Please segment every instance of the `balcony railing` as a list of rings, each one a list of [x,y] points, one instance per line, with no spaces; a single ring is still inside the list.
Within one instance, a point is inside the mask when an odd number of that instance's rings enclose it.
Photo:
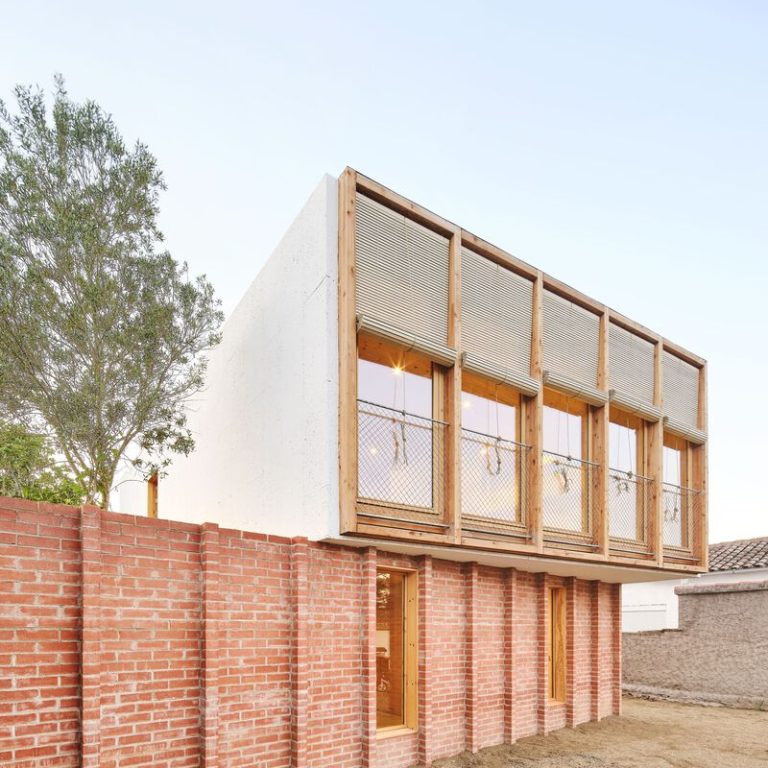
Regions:
[[[702,492],[688,487],[666,483],[662,484],[663,540],[665,551],[676,552],[684,554],[692,551],[696,537],[700,534],[699,528],[701,520],[702,506]]]
[[[610,544],[612,548],[626,551],[644,553],[648,551],[650,542],[648,512],[651,508],[652,488],[652,479],[632,472],[610,468],[608,475],[608,503]]]
[[[461,503],[462,525],[465,530],[496,530],[525,536],[527,523],[527,503],[526,458],[530,446],[464,428],[461,433]]]
[[[398,518],[416,521],[427,519],[433,521],[442,511],[442,482],[444,458],[444,422],[358,399],[358,499],[362,505],[381,508],[389,519]]]
[[[592,486],[593,476],[599,467],[594,463],[553,452],[544,451],[542,470],[543,479],[542,502],[543,525],[545,538],[554,541],[563,536],[594,539],[592,500]]]

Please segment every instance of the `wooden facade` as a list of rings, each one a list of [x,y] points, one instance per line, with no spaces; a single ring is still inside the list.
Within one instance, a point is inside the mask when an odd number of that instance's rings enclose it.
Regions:
[[[342,534],[615,564],[682,572],[698,572],[707,568],[707,458],[706,361],[698,356],[351,169],[346,169],[339,179],[340,529]],[[462,392],[482,392],[484,376],[473,367],[471,374],[462,344],[462,251],[473,253],[531,282],[530,367],[518,381],[514,376],[500,385],[499,376],[485,380],[498,403],[505,396],[515,403],[518,425],[515,467],[521,513],[503,524],[473,524],[462,508]],[[358,493],[358,359],[377,359],[372,349],[378,346],[432,366],[435,436],[432,508],[422,515],[407,505],[380,502],[372,506]],[[358,281],[356,244],[357,208],[360,194],[447,240],[448,266],[445,344],[425,342],[425,350],[407,341],[413,331],[401,334],[367,324],[359,315],[356,296]],[[596,319],[596,381],[584,386],[547,372],[544,361],[544,306],[558,296]],[[652,403],[634,409],[625,399],[613,398],[609,336],[612,329],[622,329],[643,342],[652,358]],[[672,355],[698,383],[697,413],[687,432],[671,434],[673,421],[652,413],[664,407],[664,353]],[[586,522],[583,531],[559,532],[548,523],[544,487],[551,479],[553,461],[565,484],[575,477]],[[584,446],[580,446],[578,460],[544,451],[545,407],[550,404],[583,419]],[[642,505],[635,542],[617,536],[609,513],[618,493],[632,482],[634,504]],[[617,481],[609,462],[611,423],[637,435],[635,464]],[[684,447],[680,455],[686,470],[673,497],[664,484],[664,450],[673,442]],[[670,524],[680,529],[670,544]],[[490,446],[498,454],[498,440]]]

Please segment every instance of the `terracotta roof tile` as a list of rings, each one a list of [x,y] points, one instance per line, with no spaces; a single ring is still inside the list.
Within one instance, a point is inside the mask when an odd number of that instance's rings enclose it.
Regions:
[[[710,571],[722,571],[761,568],[768,568],[768,537],[757,538],[710,544],[709,549],[709,561]]]

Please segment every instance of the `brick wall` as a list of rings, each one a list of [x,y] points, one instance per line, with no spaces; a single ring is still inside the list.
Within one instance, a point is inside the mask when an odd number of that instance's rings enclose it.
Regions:
[[[466,564],[313,543],[201,526],[0,498],[0,765],[16,768],[82,766],[274,768],[401,768],[603,716],[618,710],[619,587]],[[415,569],[419,575],[419,729],[392,738],[376,739],[375,568],[389,565]],[[546,702],[543,597],[549,583],[563,583],[568,591],[568,699],[560,705]]]
[[[630,688],[677,698],[691,698],[745,706],[765,706],[768,700],[768,582],[756,582],[683,586],[675,588],[679,598],[679,629],[624,634],[623,640],[623,659],[624,681]]]

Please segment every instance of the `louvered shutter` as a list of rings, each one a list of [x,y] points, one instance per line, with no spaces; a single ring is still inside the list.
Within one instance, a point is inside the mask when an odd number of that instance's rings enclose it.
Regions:
[[[705,442],[706,434],[698,428],[699,382],[699,369],[667,351],[664,351],[662,360],[663,400],[663,410],[666,429],[696,443]]]
[[[597,404],[607,401],[607,394],[597,389],[599,350],[599,332],[600,320],[597,315],[546,289],[543,295],[543,359],[544,379],[546,384]]]
[[[449,268],[449,240],[365,196],[358,194],[356,209],[356,307],[358,315],[384,335],[407,337],[412,346],[438,350],[443,355],[447,354]]]
[[[527,394],[535,394],[538,390],[538,383],[530,377],[532,306],[533,283],[528,280],[468,249],[462,249],[462,345],[464,352],[464,367],[494,379],[511,384]]]
[[[654,344],[611,322],[609,328],[609,380],[611,392],[611,401],[622,408],[652,421],[658,421],[660,417],[659,409],[654,405]]]

